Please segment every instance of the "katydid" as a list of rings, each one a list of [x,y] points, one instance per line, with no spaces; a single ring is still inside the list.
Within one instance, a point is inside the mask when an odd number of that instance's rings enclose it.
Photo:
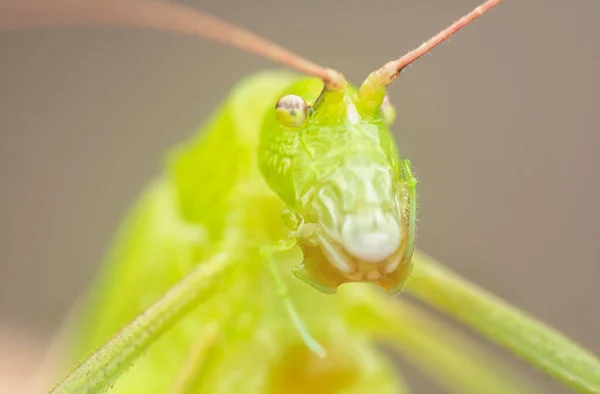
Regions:
[[[341,73],[317,65],[251,33],[181,5],[140,0],[31,2],[22,0],[0,5],[0,26],[5,29],[68,25],[105,24],[156,29],[203,37],[254,52],[310,76],[306,77],[283,71],[264,72],[240,83],[210,121],[188,142],[172,152],[165,173],[146,189],[125,223],[87,305],[85,323],[78,331],[73,358],[97,348],[127,323],[135,319],[70,374],[52,391],[58,393],[100,392],[114,385],[117,392],[289,392],[398,392],[402,387],[385,359],[370,342],[378,330],[369,324],[349,326],[347,322],[363,313],[375,322],[387,300],[372,284],[392,294],[401,291],[412,270],[417,204],[416,181],[409,161],[401,158],[389,129],[396,115],[385,89],[404,68],[502,0],[489,0],[419,47],[370,74],[358,88],[348,83]],[[499,392],[514,392],[513,384],[487,375],[485,381],[462,382],[465,392],[481,392],[492,381]],[[477,371],[477,363],[455,354],[449,357]],[[434,330],[418,318],[407,322],[427,333]],[[420,357],[435,359],[440,352],[424,348]],[[286,368],[287,364],[298,367],[291,374]],[[134,360],[135,368],[121,376]],[[294,282],[291,273],[306,284]],[[279,318],[285,312],[290,320]],[[142,352],[149,353],[136,362]]]

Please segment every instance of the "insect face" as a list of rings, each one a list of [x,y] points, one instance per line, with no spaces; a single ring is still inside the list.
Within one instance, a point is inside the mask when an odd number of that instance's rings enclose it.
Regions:
[[[313,102],[313,108],[302,127],[290,130],[288,118],[263,133],[261,166],[268,182],[284,201],[296,221],[293,230],[304,253],[304,263],[294,272],[301,278],[323,291],[332,292],[343,282],[373,282],[390,291],[402,282],[403,274],[409,262],[404,253],[409,243],[408,195],[399,168],[395,144],[387,126],[393,119],[393,108],[387,99],[380,110],[366,114],[362,111],[354,89],[349,87],[347,91],[325,95],[314,92],[300,92],[302,97],[285,95],[280,102],[289,100]]]

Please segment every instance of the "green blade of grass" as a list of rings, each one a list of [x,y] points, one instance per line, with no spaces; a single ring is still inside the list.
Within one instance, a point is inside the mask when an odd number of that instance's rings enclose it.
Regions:
[[[424,254],[420,253],[414,256],[414,270],[406,288],[408,293],[466,324],[569,387],[581,393],[600,393],[600,361],[592,354],[558,332],[462,278]]]

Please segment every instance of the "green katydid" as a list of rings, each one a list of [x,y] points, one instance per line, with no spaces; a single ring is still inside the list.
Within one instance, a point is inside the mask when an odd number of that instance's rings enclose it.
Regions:
[[[87,318],[75,342],[74,358],[97,348],[127,323],[135,319],[63,380],[52,392],[61,393],[100,392],[115,384],[116,392],[308,392],[398,392],[402,386],[370,340],[400,333],[380,326],[413,325],[433,340],[434,327],[398,305],[398,314],[406,313],[406,321],[389,319],[384,312],[394,308],[374,286],[361,284],[338,287],[348,281],[375,284],[392,294],[401,291],[411,271],[416,220],[416,181],[409,161],[400,159],[389,128],[396,114],[384,91],[403,68],[501,1],[489,0],[410,53],[370,74],[358,88],[351,86],[339,72],[313,64],[261,38],[209,16],[172,3],[133,1],[60,1],[0,5],[0,24],[5,29],[54,25],[99,23],[159,29],[204,37],[255,52],[311,76],[303,77],[287,72],[265,72],[239,84],[213,118],[191,140],[172,153],[167,171],[144,192],[121,232],[86,309]],[[458,382],[465,392],[483,392],[493,382],[496,392],[516,392],[512,382],[485,373],[473,360],[426,346],[412,354],[432,361],[443,357],[448,363],[436,372],[457,363],[477,372],[477,378]],[[409,352],[411,338],[397,345]],[[290,272],[313,288],[293,281]],[[137,364],[129,373],[122,374],[134,360]],[[292,374],[285,368],[288,364],[297,367]],[[360,320],[355,326],[347,326],[351,320]],[[290,320],[279,318],[286,312]],[[142,352],[149,353],[136,362]]]

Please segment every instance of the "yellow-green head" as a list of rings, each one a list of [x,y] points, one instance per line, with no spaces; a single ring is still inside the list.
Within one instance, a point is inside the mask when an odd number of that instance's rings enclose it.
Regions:
[[[290,231],[303,249],[305,262],[294,270],[297,276],[325,292],[334,292],[340,284],[348,282],[373,282],[390,291],[399,290],[409,270],[412,248],[410,210],[411,199],[394,140],[388,128],[395,116],[395,111],[386,96],[385,89],[371,90],[368,95],[346,83],[340,84],[338,89],[330,89],[318,78],[304,78],[288,87],[274,107],[274,111],[266,115],[262,127],[259,151],[259,166],[269,186],[279,195],[286,206],[293,226]]]

